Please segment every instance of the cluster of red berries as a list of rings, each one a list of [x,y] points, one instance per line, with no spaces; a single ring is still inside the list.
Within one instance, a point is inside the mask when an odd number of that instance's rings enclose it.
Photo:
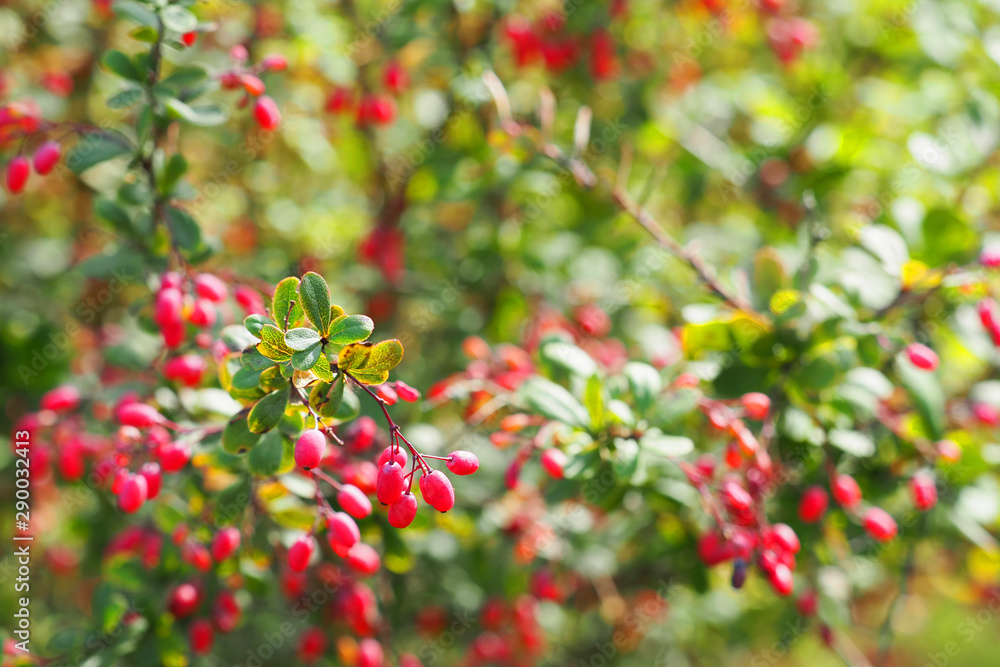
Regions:
[[[767,22],[767,38],[773,52],[785,64],[793,62],[799,58],[804,51],[813,48],[818,41],[818,34],[815,25],[805,18],[786,15],[786,0],[758,0],[757,7]],[[725,0],[702,0],[706,9],[717,15],[727,12],[729,8]]]
[[[8,191],[12,194],[17,194],[23,191],[28,181],[32,168],[40,176],[48,175],[54,168],[61,156],[61,146],[58,141],[50,140],[39,145],[31,159],[23,155],[16,156],[7,165],[5,178]]]
[[[259,75],[265,72],[282,72],[288,69],[288,62],[284,56],[276,54],[266,55],[257,65],[247,66],[249,55],[247,49],[240,44],[230,49],[230,57],[235,65],[219,75],[220,86],[225,90],[243,90],[244,94],[238,105],[241,109],[246,106],[253,100],[253,111],[254,119],[261,128],[268,131],[275,130],[281,122],[281,114],[273,98],[265,94],[267,89]]]
[[[173,272],[166,272],[161,278],[159,289],[155,298],[153,320],[160,330],[165,346],[169,349],[175,349],[183,343],[187,335],[187,323],[198,329],[211,329],[218,319],[218,308],[230,294],[226,283],[216,276],[206,273],[197,274],[193,277]],[[205,361],[195,355],[185,355],[167,360],[163,373],[170,379],[191,386],[198,386],[206,368]],[[260,294],[254,290],[243,286],[236,286],[232,296],[247,314],[264,313],[264,305]],[[209,348],[213,338],[206,332],[202,331],[195,336],[195,344],[202,348]]]
[[[382,73],[382,83],[384,91],[358,93],[354,88],[339,86],[331,91],[326,102],[326,110],[331,114],[344,115],[353,112],[356,126],[360,127],[392,125],[398,114],[398,107],[394,98],[402,94],[409,86],[409,76],[400,63],[393,61],[386,65]]]
[[[547,70],[554,73],[562,72],[577,64],[585,52],[589,57],[589,69],[593,79],[604,80],[613,78],[620,70],[615,43],[609,32],[603,28],[598,28],[588,35],[568,34],[565,29],[566,15],[560,12],[548,12],[534,22],[522,16],[511,16],[504,22],[504,35],[509,43],[518,67],[526,67],[541,61]]]
[[[210,652],[214,644],[216,630],[225,634],[233,631],[242,619],[242,608],[234,593],[226,588],[216,594],[208,618],[195,618],[188,623],[188,637],[193,654],[202,655]],[[188,619],[198,612],[206,596],[199,582],[189,581],[176,586],[169,594],[167,600],[167,610],[178,620]]]

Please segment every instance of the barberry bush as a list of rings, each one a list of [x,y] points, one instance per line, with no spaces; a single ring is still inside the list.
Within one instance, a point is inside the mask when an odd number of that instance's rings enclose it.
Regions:
[[[11,445],[0,450],[5,543],[0,574],[4,665],[576,665],[993,665],[1000,595],[997,347],[1000,343],[997,126],[996,8],[970,3],[895,3],[840,7],[770,0],[463,3],[370,1],[237,3],[143,0],[41,3],[17,0],[0,8],[0,266],[3,423]]]

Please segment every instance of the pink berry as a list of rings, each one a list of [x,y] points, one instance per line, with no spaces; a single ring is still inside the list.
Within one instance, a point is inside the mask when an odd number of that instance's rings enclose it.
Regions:
[[[751,495],[743,488],[735,482],[730,481],[723,484],[722,489],[722,493],[727,505],[735,510],[742,511],[749,509],[753,501]]]
[[[217,318],[217,312],[215,306],[210,300],[203,298],[198,298],[195,302],[189,314],[188,319],[194,325],[200,327],[211,327],[215,322]]]
[[[267,54],[261,61],[261,66],[264,70],[273,71],[285,71],[289,65],[284,55],[277,54]]]
[[[221,562],[227,559],[233,555],[239,547],[241,542],[241,535],[239,530],[235,527],[229,526],[218,532],[213,538],[211,545],[211,552],[213,559],[217,562]]]
[[[450,481],[446,475],[436,469],[428,473],[422,474],[418,485],[425,501],[440,512],[446,512],[454,507],[455,499],[454,490]]]
[[[477,471],[479,467],[479,462],[477,457],[472,453],[467,451],[459,450],[451,453],[446,464],[449,470],[453,473],[460,476],[471,474]]]
[[[360,531],[356,523],[352,517],[343,512],[335,512],[332,516],[328,517],[326,524],[329,532],[328,539],[333,549],[337,550],[348,550],[360,541]]]
[[[314,538],[310,535],[305,535],[297,540],[290,548],[288,554],[288,565],[291,570],[297,572],[304,571],[308,566],[316,546]]]
[[[540,458],[541,465],[550,476],[556,479],[562,479],[564,476],[564,470],[569,458],[560,449],[550,448],[543,451]]]
[[[349,551],[346,559],[349,566],[356,571],[365,575],[371,575],[378,571],[381,564],[380,557],[373,547],[363,542],[357,542]]]
[[[147,486],[147,500],[155,499],[159,494],[161,487],[161,472],[160,465],[155,462],[147,462],[140,467],[139,474],[145,478]]]
[[[196,619],[191,624],[188,631],[189,639],[193,654],[201,655],[209,653],[214,643],[214,631],[210,622],[206,619]]]
[[[796,534],[792,528],[786,524],[781,523],[773,525],[765,535],[765,544],[771,547],[792,553],[797,553],[800,549],[800,542]]]
[[[996,268],[1000,267],[1000,247],[994,246],[986,247],[981,251],[979,258],[981,264],[988,268]]]
[[[194,613],[200,605],[201,599],[201,595],[198,589],[192,583],[182,583],[169,594],[167,609],[177,618],[184,618]]]
[[[281,120],[281,116],[276,104],[270,96],[262,95],[255,102],[253,111],[255,119],[260,127],[265,130],[273,130],[277,128]]]
[[[849,475],[843,474],[838,474],[834,480],[831,488],[834,498],[840,505],[846,509],[852,509],[862,500],[862,493],[858,484],[854,478]]]
[[[148,489],[147,482],[144,476],[140,475],[129,475],[124,481],[120,492],[118,495],[118,505],[121,510],[126,513],[134,513],[140,509],[147,499]]]
[[[190,448],[185,443],[177,442],[170,442],[165,445],[160,447],[158,452],[160,463],[164,472],[170,473],[174,473],[178,472],[185,467],[190,460],[191,456]]]
[[[153,318],[154,322],[162,328],[168,325],[180,323],[183,309],[183,296],[178,288],[166,288],[160,290],[156,298],[155,309]]]
[[[792,593],[794,586],[794,581],[791,569],[783,563],[777,563],[769,573],[769,580],[774,590],[780,595],[787,596]]]
[[[337,496],[337,501],[344,510],[353,517],[357,519],[362,519],[370,515],[372,511],[371,501],[360,488],[351,484],[347,484],[342,486]]]
[[[42,396],[40,403],[40,407],[45,410],[49,410],[53,412],[64,412],[73,410],[77,408],[80,402],[80,395],[78,390],[72,385],[64,385],[51,390]]]
[[[934,480],[927,472],[918,472],[911,478],[909,486],[912,500],[915,507],[921,511],[927,511],[934,507],[937,501],[937,491]]]
[[[188,354],[171,358],[164,365],[164,376],[170,380],[179,382],[189,387],[195,387],[200,384],[207,369],[207,362],[202,357],[192,354]]]
[[[376,485],[376,498],[383,504],[388,505],[393,503],[401,497],[404,491],[406,484],[402,467],[393,460],[382,465],[379,469]]]
[[[815,523],[821,520],[827,511],[828,503],[828,495],[826,491],[818,486],[812,486],[805,489],[800,500],[798,511],[799,518],[806,523]]]
[[[942,440],[936,443],[935,447],[938,454],[941,459],[946,462],[953,463],[959,461],[961,457],[961,448],[954,441],[948,440]]]
[[[745,394],[741,397],[741,401],[748,417],[755,420],[763,420],[767,415],[770,409],[770,400],[768,396],[762,393],[753,392]]]
[[[395,392],[401,400],[411,403],[418,401],[421,396],[420,392],[412,387],[401,381],[395,381]]]
[[[864,528],[869,535],[873,539],[879,542],[887,542],[893,539],[897,533],[897,525],[893,518],[886,512],[880,508],[873,507],[866,512],[863,518],[863,524]]]
[[[203,273],[197,276],[194,281],[195,290],[199,296],[214,302],[220,302],[224,301],[228,293],[228,289],[225,283],[219,278],[211,274]]]
[[[120,424],[137,428],[147,428],[157,424],[161,423],[165,420],[160,413],[153,407],[142,403],[132,403],[127,405],[122,406],[118,411],[117,417]]]
[[[405,492],[397,501],[390,505],[387,518],[390,525],[396,528],[405,528],[411,524],[416,515],[418,504],[415,495],[410,492]]]
[[[391,460],[394,460],[400,467],[405,467],[407,461],[407,457],[406,453],[402,447],[389,446],[381,453],[377,462],[377,466],[380,468],[386,463]]]
[[[907,356],[912,364],[923,370],[935,370],[939,363],[939,359],[936,353],[928,347],[919,343],[912,343],[906,349]]]
[[[374,442],[378,429],[376,421],[368,416],[362,416],[350,425],[345,435],[345,442],[352,452],[360,452],[369,448]]]
[[[374,639],[370,638],[366,638],[360,641],[356,667],[384,667],[384,653],[381,645]]]
[[[17,156],[11,160],[7,167],[6,178],[6,185],[10,193],[17,194],[23,190],[28,180],[30,172],[30,165],[28,159],[23,156]]]
[[[294,451],[294,456],[296,464],[306,470],[310,470],[318,466],[322,460],[325,454],[327,445],[326,436],[320,431],[316,429],[312,429],[307,431],[300,436],[296,444]]]
[[[34,154],[33,161],[35,171],[40,175],[46,175],[50,173],[60,158],[61,152],[61,145],[56,141],[50,140],[41,145]]]

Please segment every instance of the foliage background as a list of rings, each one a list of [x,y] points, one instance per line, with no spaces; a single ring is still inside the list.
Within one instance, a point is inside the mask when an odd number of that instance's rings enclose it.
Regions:
[[[214,250],[208,268],[273,282],[312,269],[328,277],[336,304],[374,316],[379,329],[403,340],[408,353],[395,376],[421,389],[465,365],[459,342],[471,333],[498,343],[522,341],[535,318],[595,302],[611,314],[616,336],[635,358],[717,365],[718,357],[679,348],[670,327],[717,320],[721,313],[686,265],[655,245],[643,229],[615,206],[607,187],[626,149],[634,152],[629,188],[676,238],[690,245],[737,291],[752,280],[754,306],[767,310],[776,291],[790,286],[800,267],[863,317],[893,302],[901,286],[921,279],[926,268],[968,264],[997,226],[1000,27],[996,6],[970,2],[808,2],[795,9],[818,28],[819,44],[790,65],[781,63],[767,43],[767,17],[739,0],[714,16],[699,3],[634,0],[612,21],[607,3],[589,2],[566,7],[568,31],[582,34],[607,26],[617,42],[622,72],[611,80],[595,81],[584,57],[564,72],[516,66],[500,22],[508,14],[540,15],[558,4],[539,2],[295,2],[253,4],[210,2],[194,5],[199,18],[220,28],[170,59],[226,67],[228,47],[244,43],[255,58],[276,51],[289,57],[289,72],[264,78],[284,117],[277,133],[261,133],[245,110],[219,128],[185,130],[180,140],[197,194],[190,207]],[[157,351],[155,338],[136,324],[134,305],[148,297],[152,268],[93,214],[92,198],[116,184],[125,165],[110,162],[84,175],[35,180],[22,198],[0,194],[1,370],[5,428],[72,372],[95,386],[116,367],[147,369]],[[814,632],[792,631],[788,655],[778,644],[798,620],[793,608],[761,585],[729,592],[723,575],[703,572],[672,509],[662,506],[623,516],[610,532],[641,553],[622,575],[655,589],[659,579],[683,573],[669,589],[669,620],[649,624],[647,639],[617,664],[839,664]],[[384,609],[402,646],[419,645],[412,614],[436,601],[454,612],[476,609],[484,594],[515,595],[525,588],[531,567],[513,561],[487,500],[502,496],[503,455],[448,409],[396,408],[397,418],[430,444],[458,443],[477,452],[485,465],[473,484],[459,485],[460,513],[416,526],[380,585],[395,600]],[[124,119],[104,103],[119,84],[96,60],[103,48],[136,49],[130,27],[87,2],[64,0],[49,3],[13,1],[0,6],[2,99],[35,98],[46,117],[114,126]],[[980,607],[996,591],[1000,563],[988,534],[972,545],[952,527],[920,545],[912,591],[897,622],[898,665],[925,665],[956,641],[959,665],[992,665],[997,618]],[[102,546],[115,527],[113,507],[87,493],[66,513],[55,496],[41,513],[47,535],[35,568],[35,635],[40,645],[87,617]],[[934,341],[942,359],[941,381],[950,396],[974,389],[989,403],[1000,399],[993,377],[995,354],[958,289],[933,293],[892,314]],[[551,136],[567,147],[581,106],[594,109],[593,132],[584,157],[603,182],[586,190],[538,153],[530,141],[505,134],[481,77],[491,69],[505,82],[516,116],[536,125],[540,90],[548,86],[556,102]],[[391,127],[366,131],[323,108],[334,85],[377,84],[381,67],[395,57],[413,80]],[[871,646],[896,586],[876,560],[857,555],[845,572],[862,596],[836,612],[843,633],[862,648]],[[573,664],[594,654],[593,639],[611,634],[598,606],[545,604],[543,619],[553,649],[550,664]],[[956,435],[968,447],[960,476],[977,482],[977,496],[966,501],[984,527],[995,530],[1000,498],[993,474],[981,474],[1000,460],[992,431]],[[401,192],[406,200],[397,221],[405,236],[405,270],[395,283],[358,257],[360,245],[376,224],[390,220]],[[616,543],[569,530],[566,564],[598,576],[615,569]],[[717,395],[734,396],[774,380],[771,367],[742,363],[739,350],[712,385]],[[851,329],[810,341],[816,393],[829,388],[833,352],[855,355]],[[252,623],[226,640],[234,655],[254,632],[280,622],[284,604],[271,585],[260,589]],[[61,96],[46,87],[46,76],[70,74],[73,92]],[[58,545],[74,566],[62,574],[52,561]],[[9,585],[0,597],[3,618],[14,605]],[[211,93],[225,107],[234,107],[233,95]],[[881,469],[890,451],[869,464]]]

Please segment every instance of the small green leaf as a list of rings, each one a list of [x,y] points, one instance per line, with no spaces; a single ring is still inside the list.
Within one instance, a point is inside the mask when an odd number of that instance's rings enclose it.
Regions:
[[[647,431],[639,440],[640,447],[651,454],[666,457],[679,457],[687,454],[694,450],[694,444],[691,439],[683,436],[675,436],[663,434],[659,429],[654,428]]]
[[[278,474],[281,467],[284,451],[283,439],[279,431],[272,431],[261,438],[259,443],[251,450],[247,460],[250,471],[259,476],[268,477]]]
[[[299,279],[294,277],[288,277],[277,284],[272,300],[271,317],[279,328],[283,330],[287,327],[292,327],[300,320],[303,312],[298,295]]]
[[[204,68],[197,66],[185,66],[177,69],[172,73],[160,81],[159,86],[177,90],[202,83],[208,78],[208,73]]]
[[[265,356],[255,347],[244,350],[241,359],[242,365],[257,370],[264,370],[273,366],[276,360]],[[277,354],[281,357],[281,352]]]
[[[354,315],[350,316],[341,316],[333,320],[327,338],[332,344],[345,345],[361,342],[367,339],[374,329],[374,323],[370,318],[364,315]]]
[[[662,388],[662,380],[658,371],[651,365],[640,362],[630,362],[625,364],[623,371],[636,402],[636,406],[642,413],[654,404]]]
[[[871,437],[856,431],[841,429],[835,429],[828,432],[828,442],[842,450],[854,456],[862,458],[872,456],[876,451],[875,444]]]
[[[160,187],[161,191],[165,193],[169,193],[186,172],[188,168],[187,160],[179,153],[175,153],[170,157],[165,166],[162,173]]]
[[[66,164],[74,173],[79,174],[96,165],[120,156],[130,153],[132,149],[124,139],[116,139],[107,134],[99,133],[91,133],[84,136],[73,148],[67,156]]]
[[[587,378],[597,372],[597,364],[585,351],[575,345],[559,340],[543,344],[541,351],[542,357],[551,363],[567,371]]]
[[[297,351],[292,354],[291,361],[293,368],[300,371],[308,371],[314,367],[323,355],[322,349],[319,345],[316,345],[303,351]]]
[[[354,391],[349,391],[345,389],[342,401],[339,407],[334,414],[334,419],[343,422],[349,421],[357,417],[360,413],[360,401]]]
[[[171,30],[182,34],[193,31],[197,26],[198,21],[196,16],[188,10],[178,5],[171,4],[163,8],[161,15],[162,20],[165,27]]]
[[[270,430],[276,426],[283,415],[287,405],[291,388],[286,386],[263,397],[254,405],[249,414],[248,419],[249,430],[254,433],[263,433]]]
[[[281,353],[286,354],[290,357],[294,350],[288,347],[285,342],[284,333],[276,327],[271,325],[265,325],[261,328],[260,335],[263,344]]]
[[[158,20],[156,14],[144,5],[130,0],[120,0],[114,3],[113,10],[121,16],[129,18],[142,25],[153,27],[158,26]]]
[[[251,449],[256,445],[261,436],[250,431],[247,419],[249,411],[243,410],[232,418],[226,425],[222,434],[222,446],[225,451],[232,454],[238,454]]]
[[[172,117],[177,118],[197,127],[211,127],[220,125],[228,121],[228,115],[219,105],[209,105],[194,107],[176,98],[170,98],[163,103]]]
[[[374,345],[360,344],[353,344],[345,347],[339,352],[338,367],[349,372],[357,380],[365,384],[379,384],[387,380],[390,372],[403,358],[403,347],[399,340],[391,339]]]
[[[262,371],[248,366],[242,366],[233,376],[231,382],[233,388],[239,390],[246,390],[253,389],[259,386],[260,382],[260,376]]]
[[[600,430],[606,422],[608,416],[603,394],[603,384],[597,375],[591,375],[587,382],[584,395],[584,404],[590,416],[592,427],[596,430]]]
[[[106,101],[106,105],[112,109],[127,109],[134,105],[142,99],[144,94],[140,88],[130,87],[119,92],[112,96]]]
[[[318,332],[309,328],[295,328],[288,330],[285,334],[285,343],[291,349],[298,352],[304,351],[316,346],[320,343],[321,338]]]
[[[143,79],[142,73],[138,70],[130,58],[123,53],[113,49],[106,52],[102,59],[103,64],[112,72],[123,78],[132,81],[141,83]]]
[[[139,26],[128,33],[131,38],[144,43],[152,44],[158,41],[159,34],[157,30],[148,26]]]
[[[345,383],[341,377],[336,380],[332,385],[327,382],[322,382],[315,384],[310,392],[309,401],[313,409],[319,413],[322,418],[332,418],[338,411],[344,398]]]
[[[98,198],[95,203],[95,211],[99,217],[111,224],[118,232],[128,235],[132,235],[134,230],[131,218],[125,210],[112,201],[102,198]]]
[[[519,392],[521,399],[526,403],[528,407],[548,418],[562,422],[568,425],[586,428],[590,422],[590,416],[585,407],[568,390],[557,384],[541,377],[536,377],[528,380],[520,387]]]
[[[201,230],[198,224],[191,215],[180,209],[169,205],[166,209],[167,220],[173,240],[180,247],[189,251],[197,248],[201,242]]]
[[[335,377],[330,365],[330,361],[325,354],[321,354],[315,365],[311,369],[312,373],[316,375],[320,379],[326,382],[332,381]]]
[[[254,336],[261,339],[261,331],[265,325],[275,326],[274,322],[265,316],[258,314],[251,314],[244,319],[244,327]]]
[[[612,458],[612,467],[616,475],[625,479],[631,478],[639,468],[639,454],[640,448],[638,443],[634,439],[628,438],[616,438],[614,441],[615,449]]]
[[[319,275],[313,272],[307,272],[302,278],[298,290],[302,307],[306,315],[322,334],[326,334],[330,327],[331,308],[329,288],[325,280]]]

